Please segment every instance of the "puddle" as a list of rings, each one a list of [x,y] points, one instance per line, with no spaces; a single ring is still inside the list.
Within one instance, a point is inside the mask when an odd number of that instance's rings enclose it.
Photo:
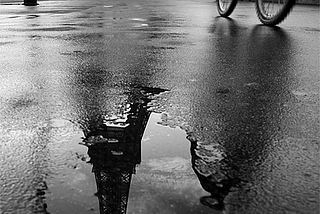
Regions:
[[[200,198],[209,194],[202,187],[197,174],[193,171],[191,152],[190,153],[191,144],[185,131],[178,127],[174,128],[166,125],[164,114],[156,113],[148,111],[148,104],[154,96],[167,91],[159,88],[135,87],[131,95],[133,99],[120,107],[118,112],[114,115],[106,115],[100,122],[93,127],[83,128],[82,130],[72,131],[74,125],[67,120],[56,118],[49,120],[48,127],[53,130],[51,138],[53,142],[47,145],[51,160],[49,168],[51,172],[43,178],[47,188],[33,195],[33,201],[40,208],[34,211],[54,213],[70,213],[85,214],[92,213],[96,214],[115,213],[141,214],[150,213],[177,214],[212,213],[211,209],[201,204]],[[70,136],[64,133],[71,133]]]
[[[90,144],[87,144],[87,151],[83,151],[86,147],[79,145],[74,162],[69,164],[76,167],[66,167],[63,177],[59,177],[60,181],[54,185],[49,185],[48,204],[48,212],[53,213],[74,213],[75,211],[79,214],[90,213],[116,213],[122,209],[122,213],[135,213],[139,214],[152,213],[164,213],[168,214],[179,213],[187,214],[200,213],[208,213],[210,209],[202,205],[199,200],[203,195],[209,195],[202,188],[192,168],[190,150],[190,143],[186,138],[186,133],[181,129],[161,125],[161,114],[147,112],[144,107],[140,112],[135,106],[131,106],[130,111],[127,116],[131,124],[123,127],[130,128],[130,133],[121,134],[121,129],[108,129],[108,134],[102,130],[96,130],[92,133],[88,133],[83,141],[84,145],[90,137]],[[132,115],[134,111],[138,116]],[[113,118],[108,117],[108,122]],[[91,138],[95,135],[100,137]],[[114,117],[114,121],[119,120]]]

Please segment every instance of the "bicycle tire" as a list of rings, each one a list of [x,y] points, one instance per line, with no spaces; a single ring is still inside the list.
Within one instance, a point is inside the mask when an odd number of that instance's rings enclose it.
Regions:
[[[259,19],[264,25],[273,26],[274,26],[280,23],[288,16],[292,9],[295,4],[295,0],[255,0],[256,12]],[[271,10],[276,9],[274,8],[278,8],[274,11],[269,11],[269,9]]]
[[[237,4],[238,0],[217,0],[217,6],[218,12],[220,15],[220,16],[224,17],[228,17],[234,10]]]

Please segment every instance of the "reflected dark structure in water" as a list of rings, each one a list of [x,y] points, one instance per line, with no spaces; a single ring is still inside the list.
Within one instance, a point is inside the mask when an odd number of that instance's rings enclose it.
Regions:
[[[36,197],[34,205],[32,211],[34,213],[49,214],[49,212],[47,210],[46,198],[45,196],[46,192],[48,189],[48,187],[45,181],[39,183],[36,188]]]
[[[90,162],[93,166],[92,170],[95,175],[97,190],[96,196],[99,198],[100,214],[119,214],[126,213],[128,199],[131,179],[133,173],[135,173],[135,166],[141,162],[141,140],[149,117],[149,113],[142,104],[134,103],[124,110],[123,114],[115,117],[107,118],[101,129],[87,133],[84,143],[88,148],[88,154],[90,157]]]
[[[94,173],[97,187],[97,191],[95,195],[98,197],[100,214],[125,214],[126,212],[129,193],[132,174],[134,174],[136,165],[140,164],[141,160],[141,140],[149,118],[150,113],[147,109],[147,104],[150,100],[147,95],[159,93],[165,91],[161,89],[140,87],[135,89],[140,92],[136,95],[131,94],[131,103],[123,106],[117,115],[110,116],[105,118],[103,124],[98,125],[96,129],[89,132],[85,131],[85,138],[83,141],[83,145],[87,146],[90,159],[89,163],[93,164],[92,172]]]

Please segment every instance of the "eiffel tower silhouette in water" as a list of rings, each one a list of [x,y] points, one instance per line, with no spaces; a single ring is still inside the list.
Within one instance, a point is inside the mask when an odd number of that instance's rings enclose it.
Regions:
[[[127,106],[122,111],[120,116],[114,116],[106,118],[102,126],[95,130],[84,134],[87,136],[83,141],[88,148],[89,161],[93,166],[92,170],[95,176],[97,188],[96,196],[98,197],[99,203],[100,214],[125,214],[127,209],[127,205],[131,180],[132,174],[135,173],[135,166],[141,162],[141,141],[150,113],[146,109],[146,103],[137,102]]]

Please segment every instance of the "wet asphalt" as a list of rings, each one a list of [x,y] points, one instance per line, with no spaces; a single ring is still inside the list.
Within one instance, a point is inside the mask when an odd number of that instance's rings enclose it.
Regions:
[[[260,25],[253,4],[240,2],[230,19],[218,17],[215,2],[207,0],[165,0],[103,1],[66,0],[62,1],[38,1],[39,5],[34,7],[0,1],[0,212],[4,214],[59,213],[65,214],[116,213],[143,214],[253,213],[294,213],[315,214],[319,212],[319,7],[298,5],[284,22],[273,28]],[[135,142],[129,146],[97,147],[82,145],[91,135],[113,136],[104,125],[106,118],[122,117],[128,107],[130,111],[129,130],[123,138],[124,143]],[[121,157],[108,159],[111,154]]]

